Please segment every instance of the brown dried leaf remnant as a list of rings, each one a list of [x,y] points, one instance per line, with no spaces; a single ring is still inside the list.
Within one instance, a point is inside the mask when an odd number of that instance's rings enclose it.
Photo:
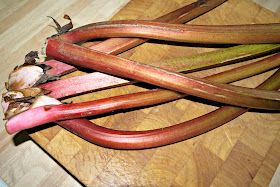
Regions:
[[[54,37],[62,34],[67,32],[73,28],[72,20],[71,19],[69,15],[65,14],[63,18],[68,20],[71,21],[67,24],[61,27],[61,26],[53,17],[49,16],[48,17],[52,19],[54,22],[56,26],[57,34],[56,34],[51,37]]]
[[[5,115],[5,119],[9,119],[15,115],[24,111],[28,110],[31,105],[36,101],[37,97],[50,93],[50,91],[42,88],[38,88],[34,87],[35,88],[28,88],[16,91],[10,91],[3,94],[2,95],[2,105],[3,111]]]

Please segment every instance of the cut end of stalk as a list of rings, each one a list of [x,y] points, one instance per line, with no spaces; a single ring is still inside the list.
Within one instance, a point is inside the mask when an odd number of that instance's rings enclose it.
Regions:
[[[51,107],[49,106],[58,105],[62,103],[58,100],[54,98],[48,96],[42,95],[38,97],[30,107],[30,109],[42,106]]]
[[[47,38],[41,50],[41,54],[44,55],[46,55],[46,48],[48,44],[48,40]]]
[[[38,58],[38,52],[36,51],[32,51],[26,55],[24,64],[21,65],[16,67],[10,74],[8,80],[5,84],[8,91],[18,90],[32,87],[37,86],[50,80],[57,80],[59,76],[50,75],[45,72],[53,67],[43,64],[37,64],[35,58]]]
[[[7,90],[18,90],[31,87],[37,83],[44,75],[44,71],[41,67],[33,65],[29,65],[27,66],[23,66],[14,70],[10,73],[8,81],[6,82],[6,86]]]
[[[40,110],[45,110],[45,106],[47,108],[51,108],[52,106],[61,104],[59,101],[53,98],[46,96],[42,95],[37,97],[33,104],[29,106],[27,111],[23,112],[22,113],[15,116],[14,116],[7,121],[5,125],[6,129],[9,134],[12,134],[22,130],[31,128],[40,125],[36,122],[40,122],[35,118],[41,119],[40,118],[44,120],[43,123],[41,120],[41,124],[48,123],[49,117],[51,116],[46,115],[44,116],[40,115]],[[26,116],[30,115],[30,110],[32,115],[32,119],[34,119],[35,117],[34,123]]]
[[[33,102],[36,102],[37,98],[38,97],[45,94],[50,93],[50,91],[42,88],[27,88],[25,89],[24,89],[16,91],[10,91],[3,94],[2,95],[2,106],[5,117],[4,119],[9,119],[14,116],[27,110],[31,107]]]

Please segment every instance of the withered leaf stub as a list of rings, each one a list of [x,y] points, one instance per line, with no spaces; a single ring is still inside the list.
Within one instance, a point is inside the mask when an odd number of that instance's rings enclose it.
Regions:
[[[72,20],[71,20],[70,16],[69,16],[65,14],[64,17],[64,19],[66,19],[70,21],[70,22],[62,27],[59,33],[60,34],[66,33],[67,32],[73,28]]]
[[[67,32],[73,28],[72,20],[71,19],[69,15],[65,14],[63,18],[68,20],[71,21],[67,24],[61,27],[61,26],[53,17],[49,16],[46,16],[50,18],[54,21],[54,22],[56,26],[57,34],[56,34],[51,37],[54,37],[62,34]]]
[[[54,81],[59,80],[59,76],[54,75],[50,75],[45,73],[45,74],[42,75],[38,81],[37,79],[37,82],[32,86],[34,87],[47,82],[50,81]]]
[[[36,59],[39,59],[38,52],[39,51],[30,51],[25,57],[25,61],[23,65],[32,65],[36,64]]]
[[[31,51],[25,56],[25,60],[23,64],[19,66],[17,66],[13,69],[15,70],[21,67],[29,65],[36,65],[36,59],[39,59],[38,52],[39,51]]]

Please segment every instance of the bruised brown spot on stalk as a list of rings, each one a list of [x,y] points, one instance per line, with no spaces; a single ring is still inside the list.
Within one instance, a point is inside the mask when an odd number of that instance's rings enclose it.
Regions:
[[[46,111],[50,110],[53,106],[54,105],[47,105],[45,106],[44,107],[45,112]]]
[[[209,2],[209,0],[204,0],[200,1],[197,1],[197,5],[201,7],[202,6],[208,6]]]
[[[9,85],[7,81],[5,84],[6,84],[6,89],[9,90],[17,90],[17,88],[21,87],[25,84],[24,80],[19,80],[21,81],[14,81],[10,84]]]

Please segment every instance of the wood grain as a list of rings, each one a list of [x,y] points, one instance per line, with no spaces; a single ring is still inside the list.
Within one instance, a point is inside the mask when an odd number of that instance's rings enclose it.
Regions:
[[[74,24],[76,25],[98,21],[108,20],[122,8],[129,0],[113,0],[109,1],[97,0],[69,0],[43,0],[39,1],[35,0],[5,0],[0,2],[0,41],[1,67],[0,81],[1,79],[0,89],[1,93],[5,92],[4,82],[6,82],[9,72],[17,65],[22,63],[24,58],[25,54],[32,50],[39,50],[44,42],[45,38],[54,33],[53,22],[45,16],[53,16],[61,22],[65,23],[62,17],[65,13],[69,14],[73,19]],[[10,186],[81,186],[76,180],[59,165],[37,145],[29,137],[25,131],[12,136],[7,134],[4,127],[5,121],[1,120],[0,124],[0,177]],[[41,145],[47,144],[52,137],[57,133],[54,129],[52,134],[42,134],[41,139]],[[1,111],[0,115],[3,120],[3,114]]]
[[[229,186],[267,186],[279,164],[280,132],[279,113],[270,113],[259,111],[251,111],[238,118],[214,130],[199,136],[174,144],[153,149],[128,151],[109,149],[92,144],[53,124],[48,124],[28,132],[35,141],[73,175],[86,186]],[[15,15],[9,8],[1,18],[1,41],[2,69],[1,80],[5,81],[11,66],[19,64],[26,52],[39,48],[45,36],[51,35],[54,31],[49,27],[50,21],[42,21],[24,28],[29,19],[38,16],[43,7],[51,6],[52,2],[22,1],[7,1],[4,7],[12,7],[17,10]],[[217,107],[199,99],[189,97],[160,105],[136,110],[117,111],[112,113],[91,118],[94,123],[111,128],[123,130],[142,130],[165,127],[194,118],[213,110]],[[105,20],[122,8],[112,19],[152,19],[193,2],[193,0],[161,0],[132,0],[123,7],[126,1],[117,1],[118,8],[112,9],[112,5],[103,1],[76,1],[58,1],[57,6],[46,11],[46,14],[51,15],[63,22],[61,18],[65,11],[73,13],[72,17],[76,26],[95,21]],[[37,163],[33,162],[35,147],[25,143],[21,145],[21,151],[19,146],[12,149],[12,141],[2,126],[0,144],[0,175],[10,186],[29,184],[37,185],[78,186],[79,183],[69,182],[70,176],[61,174],[55,163],[42,162],[39,158],[46,156],[41,152]],[[196,24],[238,24],[280,22],[280,16],[273,13],[249,0],[230,0],[219,7],[189,23]],[[120,55],[122,57],[146,63],[179,56],[199,53],[216,49],[192,45],[174,45],[168,42],[159,42],[152,40]],[[68,99],[67,101],[79,102],[146,90],[143,85],[139,84],[100,91]],[[274,72],[272,71],[233,84],[251,87],[256,86]],[[236,64],[224,67],[193,73],[200,77],[241,65]],[[15,28],[22,28],[22,34],[13,33]],[[67,76],[75,76],[84,72],[76,72]],[[12,161],[16,163],[10,170],[9,167]],[[7,164],[2,157],[10,158]],[[92,14],[94,6],[96,15]],[[55,182],[50,181],[58,176]],[[11,155],[18,154],[17,158]],[[40,173],[37,177],[34,173]],[[7,62],[13,61],[12,65]],[[34,10],[38,11],[31,14]],[[29,7],[27,3],[31,3]]]

